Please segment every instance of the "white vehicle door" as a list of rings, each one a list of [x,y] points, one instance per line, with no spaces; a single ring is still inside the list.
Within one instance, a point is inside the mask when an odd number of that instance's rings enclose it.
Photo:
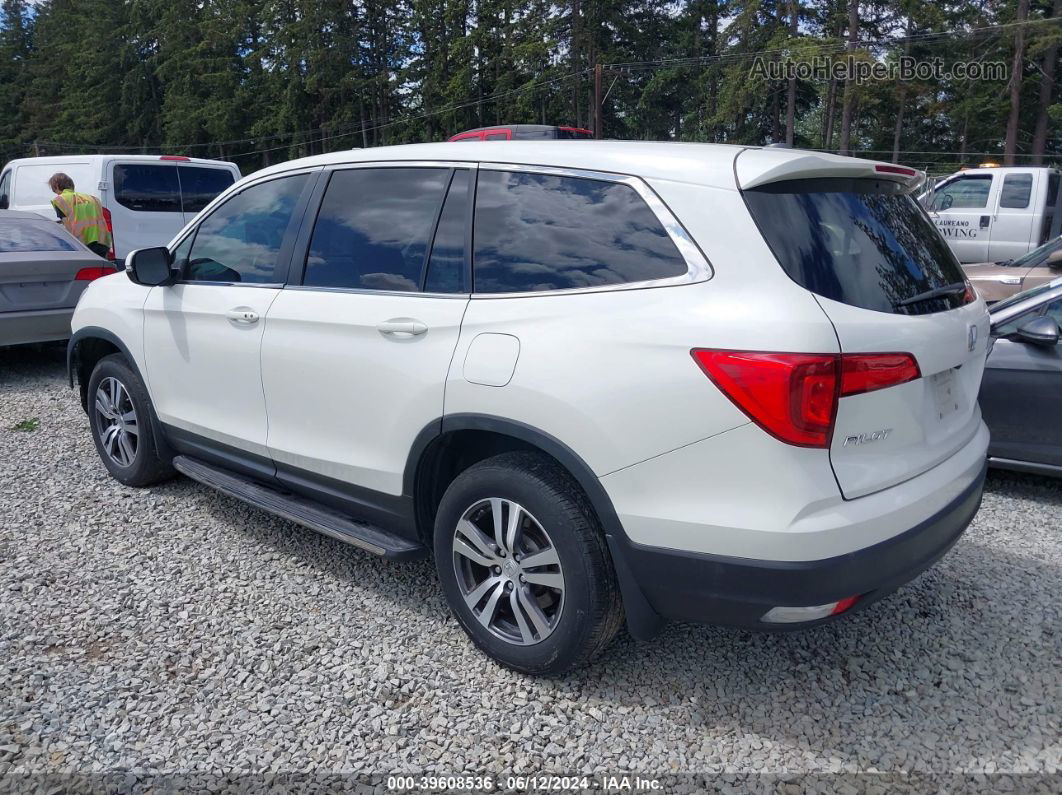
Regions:
[[[927,209],[934,223],[961,263],[988,261],[993,208],[998,190],[995,186],[995,175],[990,173],[959,174],[937,187],[929,201]]]
[[[184,226],[179,182],[175,162],[168,160],[153,161],[116,159],[105,166],[105,178],[108,187],[100,194],[101,201],[110,214],[111,218],[116,257],[121,260],[132,250],[166,245]]]
[[[191,439],[194,444],[217,443],[265,457],[266,419],[259,358],[266,313],[284,284],[296,229],[316,172],[303,172],[254,182],[220,203],[175,249],[175,266],[180,270],[176,284],[152,288],[145,305],[144,345],[148,385],[159,419],[180,439]]]
[[[1003,261],[1017,258],[1034,248],[1034,221],[1043,216],[1036,213],[1033,197],[1042,195],[1042,190],[1036,184],[1037,177],[1043,178],[1044,174],[1031,170],[1025,172],[1009,170],[1002,174],[1001,187],[996,198],[997,207],[991,226],[989,261]]]
[[[268,410],[268,448],[277,468],[277,478],[296,491],[357,503],[360,513],[388,502],[383,495],[401,496],[404,469],[416,436],[427,424],[442,417],[445,382],[469,296],[470,185],[474,170],[468,164],[406,163],[338,167],[320,179],[328,179],[314,224],[306,223],[295,249],[292,280],[269,308],[262,350],[262,378]],[[367,516],[387,526],[389,516]]]

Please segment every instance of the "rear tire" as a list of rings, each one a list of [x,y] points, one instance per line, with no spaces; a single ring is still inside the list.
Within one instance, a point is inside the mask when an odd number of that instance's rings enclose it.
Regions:
[[[526,674],[559,675],[590,662],[609,644],[623,623],[622,606],[610,555],[596,516],[575,480],[548,456],[530,452],[510,452],[479,462],[460,474],[445,491],[436,516],[434,539],[436,566],[450,608],[470,638],[487,655],[507,667]]]
[[[152,408],[145,386],[121,354],[112,354],[101,359],[94,368],[89,380],[87,392],[87,409],[93,441],[103,463],[113,478],[126,485],[139,487],[151,485],[176,475],[169,462],[161,459],[155,445]]]

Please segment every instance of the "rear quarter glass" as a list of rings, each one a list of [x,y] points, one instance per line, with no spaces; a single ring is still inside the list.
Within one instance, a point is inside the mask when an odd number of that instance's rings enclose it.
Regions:
[[[853,306],[876,311],[901,314],[925,314],[957,308],[965,302],[961,292],[904,306],[901,302],[931,290],[963,282],[965,278],[957,260],[917,202],[900,183],[875,179],[829,178],[779,182],[744,191],[743,196],[753,218],[783,270],[797,283],[818,295]]]

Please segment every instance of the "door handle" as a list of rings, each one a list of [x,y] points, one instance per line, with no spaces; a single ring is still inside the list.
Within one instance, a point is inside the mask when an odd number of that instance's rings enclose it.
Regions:
[[[414,319],[406,318],[395,318],[378,324],[377,329],[381,334],[399,337],[410,337],[423,334],[428,330],[428,326],[422,322]]]
[[[246,307],[238,307],[229,310],[226,314],[227,318],[235,323],[243,325],[254,325],[259,319],[258,313],[251,309]]]
[[[983,228],[988,228],[990,224],[991,216],[986,215],[982,215],[980,218],[980,228],[985,229]]]

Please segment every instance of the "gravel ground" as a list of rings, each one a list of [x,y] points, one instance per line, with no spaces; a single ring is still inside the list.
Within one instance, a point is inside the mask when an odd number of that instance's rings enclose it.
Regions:
[[[429,562],[393,565],[245,506],[182,478],[144,491],[124,488],[108,477],[90,442],[86,419],[66,385],[62,348],[0,351],[0,789],[23,789],[34,775],[63,772],[264,773],[635,773],[711,772],[817,774],[836,772],[1040,774],[1006,781],[1059,791],[1062,630],[1062,483],[1029,476],[991,473],[982,509],[964,538],[941,563],[901,591],[847,621],[799,634],[768,635],[676,624],[645,645],[621,636],[597,665],[562,680],[533,680],[498,668],[477,653],[448,614]],[[961,778],[964,785],[1003,788],[992,775]]]

